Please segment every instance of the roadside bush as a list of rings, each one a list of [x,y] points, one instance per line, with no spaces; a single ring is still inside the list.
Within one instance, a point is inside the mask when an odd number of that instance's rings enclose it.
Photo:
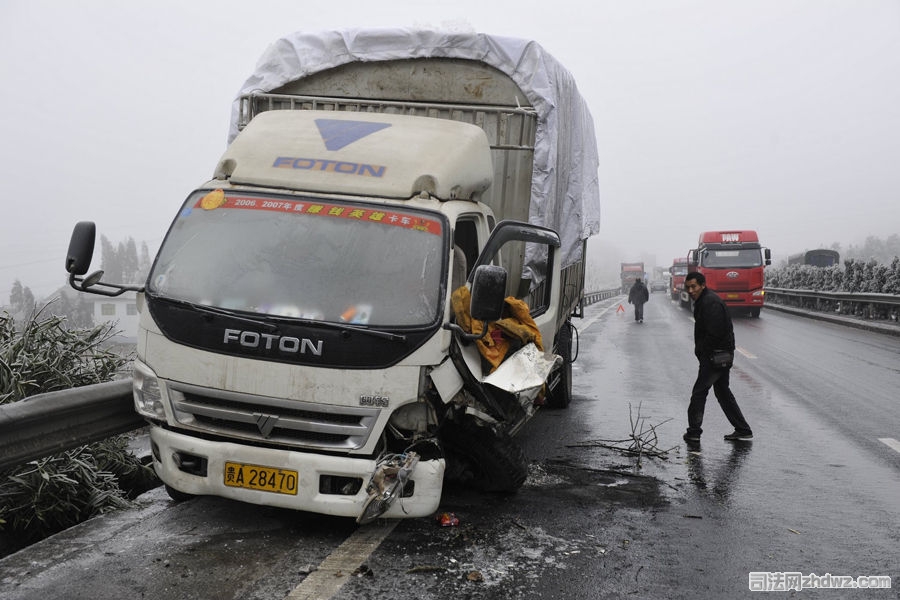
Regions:
[[[836,265],[831,267],[821,268],[808,265],[791,265],[766,269],[766,286],[774,288],[801,290],[864,293],[900,294],[900,257],[894,257],[889,265],[881,264],[874,260],[863,261],[855,259],[847,259],[842,266]]]
[[[126,436],[117,436],[34,461],[0,474],[0,552],[14,550],[106,511],[129,505],[128,496],[120,484],[123,480],[146,478],[149,472],[128,449]],[[117,333],[109,323],[88,329],[67,329],[63,317],[43,315],[45,307],[19,326],[8,313],[0,313],[0,404],[22,401],[37,394],[110,381],[130,363],[131,357],[117,354],[108,349],[111,338]]]

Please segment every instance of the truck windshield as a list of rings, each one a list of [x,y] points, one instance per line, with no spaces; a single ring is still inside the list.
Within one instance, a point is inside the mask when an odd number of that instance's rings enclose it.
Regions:
[[[149,293],[191,303],[265,315],[387,327],[420,326],[434,323],[438,318],[443,268],[444,225],[440,215],[411,209],[345,202],[206,190],[197,192],[189,197],[167,235],[149,278]]]
[[[701,264],[705,267],[712,268],[749,268],[763,265],[761,251],[758,247],[751,249],[709,249],[702,252]]]

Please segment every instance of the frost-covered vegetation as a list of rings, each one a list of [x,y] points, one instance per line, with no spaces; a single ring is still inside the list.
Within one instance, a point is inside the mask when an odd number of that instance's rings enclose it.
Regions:
[[[57,532],[97,514],[130,504],[127,489],[133,489],[135,482],[147,480],[152,474],[129,450],[125,436],[117,436],[40,459],[0,473],[0,555]],[[0,313],[0,404],[23,401],[36,394],[110,381],[128,365],[130,357],[120,355],[109,349],[108,342],[116,333],[109,324],[87,329],[68,329],[64,318],[38,311],[19,325],[7,312]]]
[[[791,265],[766,269],[766,287],[787,289],[858,293],[871,293],[900,294],[900,257],[895,256],[889,264],[880,263],[874,260],[863,261],[855,259],[846,260],[844,264],[823,268],[806,265]]]

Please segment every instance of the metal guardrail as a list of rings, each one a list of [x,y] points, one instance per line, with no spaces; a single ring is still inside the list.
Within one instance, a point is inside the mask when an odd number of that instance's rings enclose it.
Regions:
[[[875,320],[887,320],[896,321],[900,315],[900,295],[877,293],[860,293],[786,289],[782,288],[770,288],[765,288],[767,304],[771,301],[777,304],[821,312],[836,313],[849,316],[855,316]]]
[[[583,303],[585,306],[610,298],[620,294],[620,288],[616,288],[612,289],[589,292],[583,293]]]
[[[145,422],[134,410],[132,383],[130,379],[120,380],[36,395],[20,401],[0,406],[0,471],[4,470],[59,452],[97,441],[144,426]]]

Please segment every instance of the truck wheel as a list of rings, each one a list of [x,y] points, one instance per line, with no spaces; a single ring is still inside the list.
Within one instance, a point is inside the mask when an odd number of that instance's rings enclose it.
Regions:
[[[492,492],[514,492],[522,486],[527,476],[527,462],[522,447],[509,435],[496,433],[491,428],[479,426],[469,419],[465,419],[461,424],[447,422],[442,429],[441,439],[443,443],[447,464],[446,479],[451,482],[464,485],[481,491]]]
[[[546,404],[548,408],[560,409],[568,407],[571,401],[572,393],[572,348],[573,344],[572,340],[573,328],[571,324],[566,321],[560,330],[559,337],[559,341],[557,345],[557,353],[563,358],[563,363],[558,372],[558,379],[555,386],[549,393]]]
[[[759,318],[761,310],[760,308],[752,308],[750,311],[750,316],[753,318]]]
[[[172,487],[165,483],[165,489],[167,493],[173,501],[178,502],[183,502],[195,498],[196,496],[178,490]]]

